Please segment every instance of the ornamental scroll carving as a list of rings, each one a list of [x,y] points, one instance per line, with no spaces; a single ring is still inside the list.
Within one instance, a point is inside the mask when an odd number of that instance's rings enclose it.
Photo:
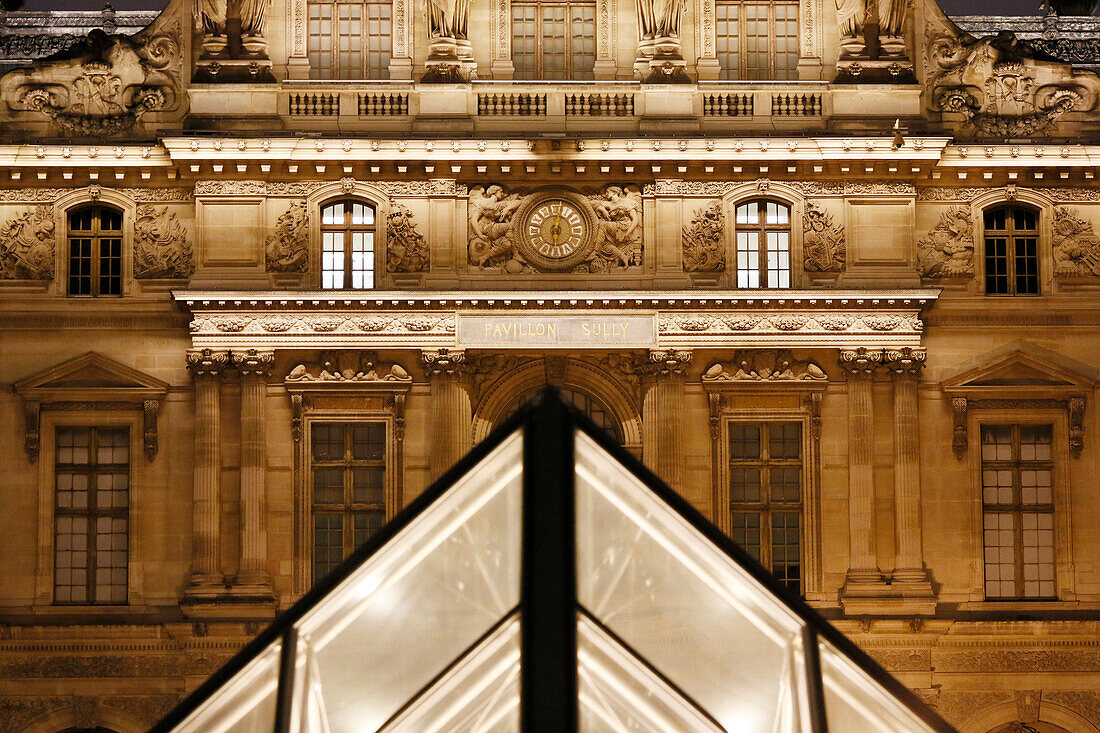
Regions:
[[[943,212],[937,225],[923,238],[917,243],[917,270],[922,277],[938,278],[968,277],[974,275],[974,250],[973,229],[970,209],[966,207],[956,207]]]
[[[0,94],[15,111],[37,111],[52,119],[64,135],[98,137],[129,131],[149,112],[174,109],[178,101],[180,84],[177,70],[182,60],[178,27],[133,37],[107,34],[100,30],[94,30],[78,44],[56,58],[36,60],[29,68],[13,70],[0,79]]]
[[[561,195],[576,201],[579,207],[590,209],[595,222],[593,243],[586,257],[566,272],[597,273],[628,269],[641,264],[642,248],[642,196],[639,188],[632,185],[607,185],[601,191],[585,190],[579,193],[563,190]],[[541,271],[524,253],[518,241],[516,214],[532,196],[545,195],[545,190],[530,193],[523,191],[510,192],[501,185],[495,184],[486,187],[478,186],[470,190],[468,209],[468,253],[469,263],[483,270],[504,272],[510,274]]]
[[[998,137],[1026,137],[1047,133],[1062,115],[1072,110],[1088,111],[1096,106],[1100,80],[1092,73],[1073,70],[1068,64],[1035,59],[1032,51],[1008,31],[980,39],[946,33],[932,40],[927,51],[930,68],[931,105],[933,110],[960,113],[968,125],[983,135]]]
[[[1076,210],[1064,207],[1055,207],[1053,218],[1053,252],[1055,264],[1055,275],[1064,277],[1085,276],[1100,276],[1100,240],[1095,233],[1092,222],[1079,216]]]
[[[411,377],[405,369],[398,364],[385,364],[378,361],[377,354],[371,351],[340,350],[321,352],[316,361],[300,363],[291,369],[285,381],[289,383],[310,382],[410,382]]]
[[[417,231],[412,212],[401,204],[396,202],[391,204],[386,224],[387,255],[386,266],[388,273],[414,273],[430,271],[430,252],[424,236]]]
[[[718,362],[709,367],[702,377],[703,382],[749,381],[822,381],[828,378],[822,367],[812,360],[798,360],[787,350],[766,350],[745,350],[736,352],[733,359],[728,362]]]
[[[267,238],[265,245],[265,262],[267,272],[286,273],[302,273],[307,271],[309,263],[308,238],[308,229],[309,219],[306,203],[302,201],[291,204],[285,212],[279,216],[275,228],[275,233]]]
[[[725,220],[725,216],[721,202],[715,201],[699,209],[695,214],[690,225],[683,228],[682,246],[683,268],[685,272],[721,272],[726,270],[726,256],[723,236]]]
[[[803,215],[803,249],[805,270],[815,272],[838,272],[843,270],[846,262],[846,250],[844,226],[834,224],[832,216],[827,212],[815,207],[812,202],[807,202]]]
[[[55,259],[55,226],[52,207],[43,205],[31,208],[0,226],[0,280],[35,280],[48,281],[54,279]]]
[[[134,235],[134,276],[139,279],[170,278],[185,279],[194,274],[195,268],[192,247],[188,241],[187,232],[174,213],[169,213],[166,206],[159,209],[144,205],[137,208]]]

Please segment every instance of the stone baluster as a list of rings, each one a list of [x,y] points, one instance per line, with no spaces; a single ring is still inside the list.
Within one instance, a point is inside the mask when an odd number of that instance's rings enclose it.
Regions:
[[[874,545],[874,456],[873,383],[874,374],[882,360],[882,350],[869,350],[862,348],[840,351],[839,365],[848,373],[849,431],[849,534],[850,554],[846,585],[874,583],[881,581]]]
[[[642,421],[643,443],[643,459],[647,466],[672,487],[678,489],[682,487],[683,458],[683,436],[684,372],[692,357],[691,350],[650,350],[639,368],[648,386],[643,400]]]
[[[422,351],[421,358],[423,367],[431,385],[431,438],[433,473],[436,477],[448,469],[470,450],[472,442],[472,411],[470,398],[465,385],[467,366],[464,352],[459,350],[440,349]]]
[[[274,359],[274,352],[250,349],[232,355],[241,379],[240,552],[240,565],[239,572],[233,583],[233,593],[270,598],[272,593],[271,579],[267,569],[266,497],[265,474],[266,459],[265,410],[267,382]]]
[[[227,352],[208,349],[187,352],[187,364],[195,383],[195,440],[193,506],[193,544],[192,567],[186,594],[195,597],[211,597],[225,592],[220,563],[220,476],[221,464],[219,431],[220,413],[220,381],[229,363]]]

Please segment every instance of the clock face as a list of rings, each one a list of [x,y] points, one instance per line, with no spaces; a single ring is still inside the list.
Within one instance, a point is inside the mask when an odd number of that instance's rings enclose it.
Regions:
[[[529,214],[525,223],[526,238],[530,248],[544,257],[556,260],[568,257],[578,251],[585,243],[588,235],[586,221],[580,210],[573,204],[565,200],[555,198],[542,201]]]

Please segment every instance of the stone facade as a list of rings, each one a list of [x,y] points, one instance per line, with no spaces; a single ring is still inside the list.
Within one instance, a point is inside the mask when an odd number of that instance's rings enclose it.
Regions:
[[[541,384],[556,384],[721,528],[738,536],[747,504],[731,494],[739,426],[781,424],[795,431],[797,540],[785,566],[804,597],[962,731],[1100,731],[1100,508],[1091,493],[1100,467],[1100,426],[1096,419],[1100,309],[1100,190],[1094,182],[1100,77],[1035,53],[1010,36],[973,37],[958,29],[931,1],[880,3],[874,26],[862,1],[799,2],[797,78],[770,84],[720,79],[713,0],[635,18],[648,4],[596,2],[592,81],[515,81],[509,4],[469,3],[427,13],[393,0],[389,81],[311,81],[307,0],[234,3],[234,18],[213,4],[174,0],[142,31],[84,36],[72,49],[0,75],[0,533],[0,731],[43,733],[98,726],[120,733],[143,731],[311,586],[318,561],[312,441],[318,425],[368,422],[384,426],[378,511],[392,517]],[[57,482],[72,427],[128,434],[126,504],[110,517],[125,520],[121,603],[60,603],[59,517],[73,516]],[[1049,500],[1048,591],[991,596],[982,443],[989,426],[1049,426]],[[332,263],[346,217],[373,256]],[[1012,239],[1012,265],[998,294],[996,241]]]

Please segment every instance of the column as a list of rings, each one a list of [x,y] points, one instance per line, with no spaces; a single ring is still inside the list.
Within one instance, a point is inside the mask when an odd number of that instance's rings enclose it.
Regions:
[[[193,544],[192,567],[186,594],[193,597],[209,597],[221,594],[224,590],[219,551],[220,535],[220,452],[219,431],[220,409],[220,380],[228,364],[228,353],[206,349],[187,353],[187,364],[195,382],[195,444],[193,500]]]
[[[439,349],[421,351],[421,361],[431,385],[431,423],[432,477],[438,477],[468,452],[472,446],[472,412],[470,398],[465,386],[466,367],[465,352],[460,350]]]
[[[274,359],[274,352],[250,349],[232,356],[241,379],[240,552],[240,565],[238,574],[233,583],[233,593],[270,599],[272,595],[271,579],[267,567],[266,501],[265,468],[266,464],[265,405],[267,382]]]
[[[874,545],[874,460],[873,383],[874,373],[882,360],[882,351],[871,351],[861,347],[855,350],[840,351],[839,365],[848,373],[849,431],[849,527],[850,557],[846,585],[881,582],[881,573],[878,568]]]
[[[885,353],[884,362],[893,379],[895,474],[894,486],[896,529],[896,556],[892,577],[895,584],[923,584],[931,594],[928,570],[924,567],[921,536],[921,499],[918,400],[918,381],[926,359],[926,351],[919,349],[905,348]]]
[[[640,370],[647,379],[648,385],[643,401],[642,422],[644,463],[674,489],[681,490],[684,459],[683,452],[683,429],[684,373],[693,356],[691,350],[651,350]]]

